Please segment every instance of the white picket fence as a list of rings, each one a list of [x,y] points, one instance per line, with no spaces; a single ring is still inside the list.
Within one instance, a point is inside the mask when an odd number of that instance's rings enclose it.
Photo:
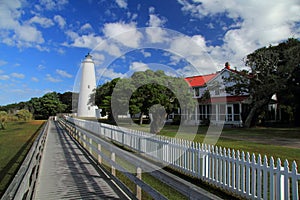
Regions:
[[[278,157],[276,164],[272,156],[268,161],[267,155],[262,158],[260,154],[257,157],[253,154],[222,148],[216,146],[203,144],[175,138],[159,136],[135,130],[128,129],[106,124],[71,118],[67,118],[68,121],[87,130],[92,132],[97,135],[106,137],[148,157],[153,159],[191,176],[196,177],[213,185],[233,193],[239,196],[251,199],[288,199],[299,200],[299,195],[300,175],[297,170],[297,165],[295,161],[292,164],[291,169],[287,160],[282,164]]]

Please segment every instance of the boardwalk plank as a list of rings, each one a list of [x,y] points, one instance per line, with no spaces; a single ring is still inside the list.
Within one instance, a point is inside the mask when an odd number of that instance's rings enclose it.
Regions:
[[[46,141],[44,154],[42,160],[37,184],[36,188],[35,199],[124,199],[126,198],[109,179],[104,174],[100,174],[89,161],[81,150],[65,132],[53,121],[50,123],[48,135]]]

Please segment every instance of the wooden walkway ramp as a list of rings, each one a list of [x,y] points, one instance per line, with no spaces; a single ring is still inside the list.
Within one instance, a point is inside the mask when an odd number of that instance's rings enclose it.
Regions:
[[[34,199],[128,199],[109,178],[103,173],[99,172],[83,152],[63,129],[54,121],[50,121],[48,133],[46,141],[45,148],[41,163],[41,167],[39,172]]]

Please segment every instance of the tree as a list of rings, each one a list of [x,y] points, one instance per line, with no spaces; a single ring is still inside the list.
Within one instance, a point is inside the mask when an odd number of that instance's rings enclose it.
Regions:
[[[98,107],[102,109],[102,111],[101,115],[104,116],[108,113],[108,118],[111,120],[113,120],[111,108],[111,97],[115,86],[120,79],[121,78],[117,78],[104,84],[99,87],[97,87],[95,91],[90,98],[90,102],[91,104],[91,99],[95,99],[95,103]]]
[[[32,119],[32,112],[31,114],[28,110],[24,109],[19,110],[16,114],[17,118],[19,119],[17,120],[24,121],[28,121]]]
[[[193,98],[188,85],[183,78],[172,77],[165,75],[163,71],[159,70],[155,72],[147,69],[145,72],[136,72],[129,78],[124,78],[119,81],[114,90],[114,93],[112,97],[113,111],[115,116],[129,112],[131,115],[136,114],[140,114],[140,124],[142,124],[142,116],[147,115],[151,118],[150,131],[152,133],[158,133],[164,122],[167,115],[173,112],[179,108],[190,108],[195,106],[195,102]],[[128,111],[127,108],[127,103],[128,105]]]
[[[258,116],[269,103],[273,95],[281,93],[289,88],[289,83],[292,79],[294,71],[299,70],[299,65],[300,61],[299,58],[300,42],[295,39],[290,39],[278,45],[261,48],[252,53],[247,56],[245,64],[250,68],[249,71],[244,71],[229,77],[226,81],[233,82],[237,84],[227,88],[227,91],[234,94],[249,93],[250,108],[244,123],[244,127],[250,127],[256,120]]]
[[[46,119],[57,114],[62,112],[66,109],[67,105],[63,104],[59,99],[59,97],[57,93],[55,92],[51,92],[53,93],[48,93],[43,96],[44,97],[38,98],[32,98],[29,102],[29,108],[31,112],[33,112],[36,119]]]
[[[95,102],[97,106],[109,114],[110,119],[119,115],[125,115],[129,113],[131,115],[138,114],[140,115],[139,124],[143,123],[142,117],[147,114],[151,119],[150,132],[157,134],[165,121],[166,116],[179,108],[191,108],[195,106],[195,102],[190,92],[190,88],[183,78],[180,78],[168,76],[161,70],[155,71],[148,70],[144,72],[136,72],[129,78],[118,78],[104,84],[97,88],[91,99],[95,96]]]
[[[6,125],[5,125],[8,118],[8,115],[6,111],[0,111],[0,129],[5,129],[6,127]]]
[[[66,105],[64,110],[61,112],[66,113],[71,113],[72,111],[72,99],[73,93],[71,92],[66,92],[62,94],[58,93],[58,95],[59,99],[62,104]]]

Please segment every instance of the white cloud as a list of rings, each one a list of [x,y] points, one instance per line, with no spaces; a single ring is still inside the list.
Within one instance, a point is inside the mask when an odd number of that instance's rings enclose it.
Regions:
[[[56,51],[60,54],[62,55],[65,54],[65,50],[61,48],[57,48]]]
[[[148,27],[147,29],[146,27],[146,31],[147,39],[152,43],[162,43],[169,42],[170,40],[170,38],[168,38],[168,35],[166,31],[165,30],[165,29],[158,27]]]
[[[96,47],[99,44],[103,42],[103,39],[99,36],[95,36],[94,34],[82,35],[81,36],[77,33],[73,31],[69,30],[64,33],[72,40],[72,42],[71,44],[67,44],[65,43],[66,46],[72,46],[76,47],[92,49]]]
[[[58,24],[61,29],[63,29],[64,28],[66,24],[66,20],[61,16],[59,15],[55,15],[54,17],[54,21]]]
[[[298,0],[291,0],[283,1],[279,0],[269,1],[257,1],[253,0],[245,1],[232,0],[228,1],[216,0],[217,1],[203,0],[193,0],[193,2],[179,0],[177,1],[183,5],[182,10],[192,15],[192,16],[201,18],[206,16],[213,17],[219,14],[223,14],[234,21],[224,30],[227,30],[223,39],[224,44],[222,46],[210,47],[211,54],[217,62],[227,59],[237,65],[243,65],[242,58],[248,54],[261,47],[278,43],[290,37],[300,37],[300,31],[299,26],[296,26],[300,19],[300,5]]]
[[[171,39],[169,51],[176,55],[170,56],[171,62],[170,64],[175,65],[183,60],[191,64],[185,69],[180,71],[181,74],[190,75],[190,73],[194,73],[194,75],[200,74],[204,74],[214,72],[218,69],[215,63],[210,54],[210,47],[206,46],[206,42],[204,37],[200,35],[195,35],[191,37],[187,36],[179,36]],[[193,71],[190,70],[193,68]]]
[[[156,15],[150,13],[154,13],[155,9],[152,7],[150,7],[149,10],[150,15],[149,16],[149,21],[147,24],[150,28],[148,28],[146,30],[147,37],[150,42],[151,40],[151,43],[160,43],[168,41],[167,33],[163,28],[159,28],[161,27],[165,24],[167,20],[165,19],[161,19]],[[152,28],[150,27],[154,27],[156,28]]]
[[[124,74],[115,72],[113,69],[109,68],[100,68],[96,70],[96,75],[98,80],[102,79],[100,80],[108,79],[110,80],[121,77],[121,78],[124,77]]]
[[[7,75],[0,75],[0,80],[7,80],[11,78]]]
[[[202,36],[198,35],[199,36],[188,37],[190,36],[180,36],[172,39],[170,46],[170,50],[173,52],[175,52],[181,56],[183,57],[196,56],[201,55],[203,51],[204,51],[203,46]],[[201,42],[201,46],[199,45]]]
[[[20,73],[12,73],[11,75],[12,77],[21,79],[25,78],[25,75]]]
[[[133,15],[132,13],[131,21],[133,21],[137,19],[138,18],[138,14],[134,13]]]
[[[149,69],[148,65],[144,63],[140,62],[134,62],[130,65],[129,69],[132,71],[147,71],[145,70]]]
[[[112,38],[122,44],[128,47],[137,48],[139,45],[142,38],[142,34],[138,31],[135,24],[134,23],[126,24],[122,22],[118,23],[108,23],[104,25],[103,33],[104,33],[107,38]]]
[[[40,65],[37,66],[37,70],[39,70],[40,71],[45,69],[46,67],[45,66],[40,64]]]
[[[35,16],[31,18],[28,22],[29,24],[33,24],[33,23],[41,25],[43,28],[47,28],[53,26],[54,24],[52,20],[47,18],[38,16]]]
[[[165,24],[167,20],[166,19],[162,19],[158,17],[158,16],[154,14],[150,14],[149,17],[149,21],[148,23],[150,27],[161,27]]]
[[[18,21],[16,20],[21,16],[21,12],[22,13],[20,9],[21,7],[21,1],[17,0],[15,1],[7,1],[1,2],[0,7],[1,12],[0,13],[0,25],[1,29],[13,29],[14,27],[19,25]]]
[[[6,61],[2,60],[0,60],[0,66],[6,65],[8,63]]]
[[[33,77],[30,79],[34,82],[39,82],[39,79],[35,77]]]
[[[105,60],[105,56],[103,54],[95,52],[93,52],[92,57],[93,55],[93,60],[95,64],[95,66],[100,66],[103,62]]]
[[[64,33],[69,37],[70,37],[70,39],[74,40],[78,38],[79,37],[78,33],[75,32],[70,30],[68,30]]]
[[[10,46],[25,47],[35,47],[41,50],[43,49],[38,45],[44,43],[44,39],[41,32],[35,27],[27,23],[22,22],[20,19],[23,13],[22,9],[21,9],[23,1],[17,0],[12,1],[7,1],[1,2],[0,7],[1,12],[0,13],[0,30],[6,34],[1,34],[0,36],[3,43]]]
[[[151,57],[151,53],[146,51],[143,49],[142,48],[141,52],[145,58],[150,57]]]
[[[155,12],[155,8],[151,6],[151,7],[148,8],[149,14],[154,14]]]
[[[88,31],[93,29],[91,25],[92,24],[87,23],[85,24],[80,27],[80,31]]]
[[[52,77],[50,74],[46,74],[46,80],[50,82],[57,83],[57,82],[61,82],[61,80],[57,78]]]
[[[63,77],[70,78],[72,78],[72,75],[63,70],[61,70],[57,69],[56,72],[58,74]]]
[[[47,10],[61,10],[68,2],[68,0],[40,0],[40,5],[36,6],[38,7],[35,7],[41,9],[41,7],[45,8]]]
[[[125,8],[123,9],[127,8],[127,1],[125,0],[116,0],[117,5],[121,8]]]
[[[74,41],[71,45],[71,46],[78,47],[93,49],[99,44],[103,42],[103,40],[100,36],[96,36],[93,34],[90,34],[86,35],[79,36],[74,35]]]
[[[44,42],[44,40],[41,32],[39,31],[35,28],[31,26],[25,25],[21,26],[16,27],[15,32],[14,39],[20,40],[21,41],[17,41],[17,43],[22,41],[27,42],[33,43],[37,43],[39,44]]]
[[[69,44],[65,42],[63,45],[68,46],[70,46],[82,48],[94,49],[97,51],[104,51],[111,55],[116,56],[120,56],[121,54],[121,52],[118,45],[117,45],[110,40],[105,40],[100,37],[93,34],[84,35],[80,35],[73,31],[69,30],[64,33],[73,41]],[[102,59],[101,63],[103,61]]]
[[[108,44],[105,42],[103,46],[102,44],[102,48],[101,50],[107,51],[107,53],[108,53],[113,56],[120,57],[121,55],[121,51],[118,45],[111,43],[112,44]],[[99,50],[101,49],[99,48],[96,49]]]

